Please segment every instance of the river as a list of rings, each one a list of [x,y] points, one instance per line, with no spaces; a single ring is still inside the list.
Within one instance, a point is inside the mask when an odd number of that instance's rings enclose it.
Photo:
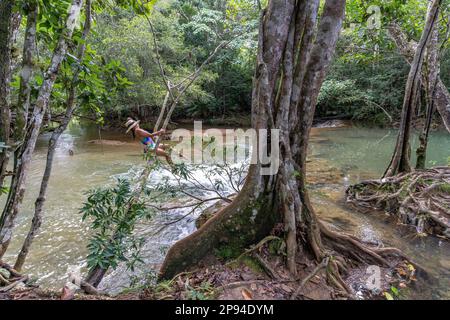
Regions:
[[[85,264],[87,238],[90,232],[88,224],[81,221],[79,210],[85,197],[85,192],[90,189],[113,184],[117,177],[135,175],[143,165],[141,146],[128,135],[115,131],[101,131],[102,139],[120,141],[116,144],[89,142],[100,138],[96,127],[73,124],[62,137],[58,146],[46,203],[44,220],[41,230],[34,243],[23,271],[35,278],[41,286],[59,289],[66,282],[68,270]],[[314,203],[321,218],[339,228],[368,240],[398,247],[426,268],[432,277],[421,284],[414,294],[413,298],[450,298],[450,246],[448,242],[433,237],[419,238],[399,227],[388,217],[377,214],[362,214],[346,208],[343,197],[345,187],[362,179],[379,177],[387,164],[395,142],[396,130],[357,128],[346,128],[313,129],[310,160],[335,168],[329,179],[312,187]],[[165,250],[174,242],[195,231],[195,216],[190,216],[171,226],[157,236],[151,235],[161,224],[177,216],[182,216],[183,212],[171,212],[159,215],[150,222],[139,225],[136,232],[147,239],[142,252],[146,265],[135,270],[135,275],[142,277],[147,271],[157,267],[163,259]],[[28,230],[46,158],[46,145],[50,134],[42,134],[39,139],[27,184],[27,191],[17,225],[14,238],[4,260],[12,263]],[[446,165],[450,156],[450,138],[447,132],[432,132],[429,146],[428,165]],[[115,294],[130,285],[131,273],[122,266],[106,276],[101,288]],[[413,136],[413,144],[417,144],[417,137]],[[153,178],[157,179],[160,173],[155,173]],[[0,201],[0,206],[4,201],[4,197]]]

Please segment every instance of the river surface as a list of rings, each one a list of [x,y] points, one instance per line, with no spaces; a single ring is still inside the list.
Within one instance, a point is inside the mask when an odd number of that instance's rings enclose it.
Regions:
[[[113,184],[118,177],[136,176],[143,167],[142,146],[121,132],[101,131],[102,139],[121,143],[93,143],[89,141],[100,139],[98,129],[91,126],[72,125],[62,137],[58,146],[49,187],[42,228],[31,249],[24,271],[36,279],[44,287],[59,289],[67,280],[68,271],[84,265],[87,252],[86,246],[90,232],[88,223],[82,222],[79,210],[88,190]],[[355,128],[313,129],[310,157],[312,162],[317,159],[333,167],[339,173],[322,184],[315,185],[313,189],[313,200],[322,219],[345,231],[350,232],[366,240],[398,247],[427,269],[431,276],[413,295],[414,298],[435,299],[450,298],[450,246],[448,242],[432,237],[419,238],[399,227],[390,218],[376,214],[363,214],[347,208],[343,200],[345,187],[362,179],[379,177],[389,161],[396,137],[396,130]],[[157,216],[151,221],[137,226],[137,233],[146,238],[142,253],[145,264],[132,273],[123,266],[108,274],[100,288],[115,294],[129,286],[134,276],[142,277],[161,263],[169,245],[195,231],[195,215],[191,215],[170,226],[157,236],[153,235],[160,225],[182,216],[186,211],[175,210]],[[27,191],[13,240],[5,257],[6,261],[12,263],[28,230],[46,159],[46,145],[50,134],[43,134],[39,139],[27,184]],[[432,132],[429,146],[428,165],[446,165],[450,156],[450,136],[445,132]],[[161,179],[163,172],[154,172],[150,181]],[[413,144],[418,143],[415,135]]]

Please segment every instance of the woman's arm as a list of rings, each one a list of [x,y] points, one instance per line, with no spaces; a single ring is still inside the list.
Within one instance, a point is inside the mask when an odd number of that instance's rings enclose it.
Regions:
[[[154,133],[150,133],[143,129],[139,128],[140,129],[136,129],[136,134],[137,134],[142,137],[149,137],[153,138],[162,134],[166,131],[162,129]]]

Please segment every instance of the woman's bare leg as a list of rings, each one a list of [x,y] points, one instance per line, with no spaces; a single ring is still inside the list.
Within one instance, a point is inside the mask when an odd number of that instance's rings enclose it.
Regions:
[[[166,153],[163,149],[159,148],[155,150],[155,152],[157,156],[160,156],[165,157],[166,161],[171,165],[173,164],[172,160],[167,152]]]

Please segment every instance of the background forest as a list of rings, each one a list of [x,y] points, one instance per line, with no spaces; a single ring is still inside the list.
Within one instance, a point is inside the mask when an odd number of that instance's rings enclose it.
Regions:
[[[175,110],[174,119],[194,118],[207,120],[220,119],[224,122],[231,122],[240,116],[248,116],[250,110],[252,78],[254,71],[259,16],[257,8],[259,1],[245,0],[218,1],[168,0],[159,2],[155,5],[152,18],[159,44],[161,61],[167,74],[174,82],[184,79],[195,70],[222,41],[230,41],[203,70],[200,76],[183,97],[181,103],[183,107]],[[336,55],[319,96],[316,117],[326,119],[349,119],[376,125],[390,125],[400,114],[406,78],[410,68],[389,37],[386,28],[378,27],[376,19],[387,19],[394,15],[409,37],[416,40],[420,35],[426,14],[426,2],[417,0],[404,3],[393,1],[391,5],[382,4],[383,13],[372,8],[375,2],[351,1],[348,6],[343,32],[337,45]],[[103,8],[95,13],[93,31],[88,40],[88,52],[85,63],[93,67],[83,86],[84,116],[103,122],[102,116],[107,114],[108,120],[104,124],[111,124],[112,120],[121,120],[131,115],[148,120],[157,116],[166,92],[166,87],[159,76],[160,72],[153,48],[153,37],[145,17],[131,7],[121,7],[103,0]],[[65,94],[63,84],[70,78],[59,77],[51,98],[51,113],[60,114]],[[40,56],[49,56],[48,45],[57,22],[48,20],[40,22],[38,32],[47,37],[47,41],[40,44]],[[448,86],[450,81],[450,55],[445,41],[442,45],[441,78]],[[441,25],[443,35],[448,34],[449,21]],[[63,66],[67,69],[74,62],[69,55]],[[42,80],[37,74],[34,80],[37,86]],[[19,89],[19,77],[17,73],[14,84]],[[417,111],[418,116],[425,111],[419,107]],[[45,61],[41,61],[38,66],[45,67]],[[445,9],[441,14],[445,21]]]

